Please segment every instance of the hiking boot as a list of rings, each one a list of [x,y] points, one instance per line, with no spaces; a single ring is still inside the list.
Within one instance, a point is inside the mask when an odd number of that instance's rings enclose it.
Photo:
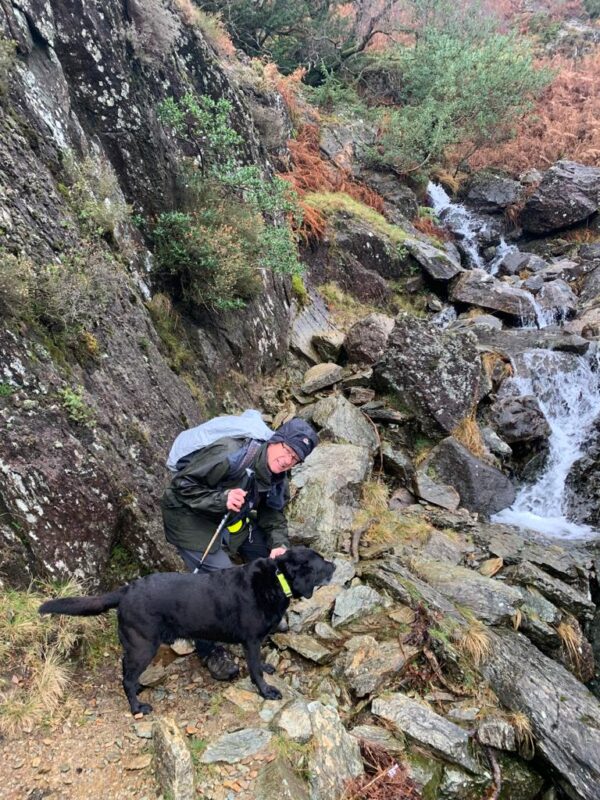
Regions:
[[[217,680],[224,681],[228,681],[236,678],[239,674],[239,668],[233,660],[231,655],[226,649],[219,645],[215,647],[211,653],[204,659],[204,663],[212,677]]]

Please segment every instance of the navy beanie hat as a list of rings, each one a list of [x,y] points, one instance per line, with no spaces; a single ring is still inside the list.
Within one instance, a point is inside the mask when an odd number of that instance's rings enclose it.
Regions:
[[[275,443],[280,442],[284,443],[294,450],[301,462],[304,461],[318,443],[318,438],[316,432],[309,423],[300,418],[296,417],[282,425],[269,440],[269,443]]]

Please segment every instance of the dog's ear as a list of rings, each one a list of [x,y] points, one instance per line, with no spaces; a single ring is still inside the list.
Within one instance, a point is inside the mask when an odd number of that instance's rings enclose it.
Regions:
[[[302,547],[288,549],[282,556],[276,558],[278,566],[282,567],[288,579],[294,596],[308,598],[312,597],[314,589],[318,582],[318,578],[313,563],[315,559],[316,553],[308,548]]]

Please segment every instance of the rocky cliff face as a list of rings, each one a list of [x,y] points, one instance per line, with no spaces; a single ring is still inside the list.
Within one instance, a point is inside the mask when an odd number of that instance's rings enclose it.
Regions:
[[[34,574],[57,578],[72,574],[99,579],[115,543],[120,542],[140,563],[169,566],[171,557],[164,544],[157,504],[164,480],[163,463],[171,440],[181,428],[199,422],[231,389],[230,402],[243,406],[252,398],[251,379],[280,363],[286,350],[290,302],[284,279],[264,274],[264,296],[257,302],[233,314],[206,315],[187,324],[186,381],[173,370],[174,356],[158,335],[147,309],[147,271],[151,257],[124,209],[150,215],[175,206],[179,189],[176,177],[183,150],[175,138],[167,136],[155,113],[159,100],[191,90],[230,100],[235,128],[243,135],[242,158],[268,172],[268,161],[242,93],[232,84],[199,31],[188,25],[176,8],[153,2],[98,3],[25,1],[0,7],[0,33],[17,43],[16,56],[0,106],[0,259],[12,259],[16,276],[32,263],[37,265],[94,264],[99,293],[89,312],[85,346],[56,348],[56,336],[45,337],[36,326],[4,309],[0,337],[0,413],[4,430],[0,443],[0,577],[26,584]],[[87,205],[91,200],[105,227],[91,231]],[[62,313],[75,313],[79,297],[63,298]],[[284,120],[263,98],[254,96],[253,104]],[[186,146],[186,155],[201,157],[202,143]]]

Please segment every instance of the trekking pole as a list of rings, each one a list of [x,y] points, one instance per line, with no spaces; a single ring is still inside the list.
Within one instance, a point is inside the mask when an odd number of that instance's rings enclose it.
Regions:
[[[201,559],[199,567],[198,566],[194,571],[196,574],[202,566],[207,555],[226,523],[230,515],[230,511],[228,511],[221,520],[210,541],[205,550]]]

